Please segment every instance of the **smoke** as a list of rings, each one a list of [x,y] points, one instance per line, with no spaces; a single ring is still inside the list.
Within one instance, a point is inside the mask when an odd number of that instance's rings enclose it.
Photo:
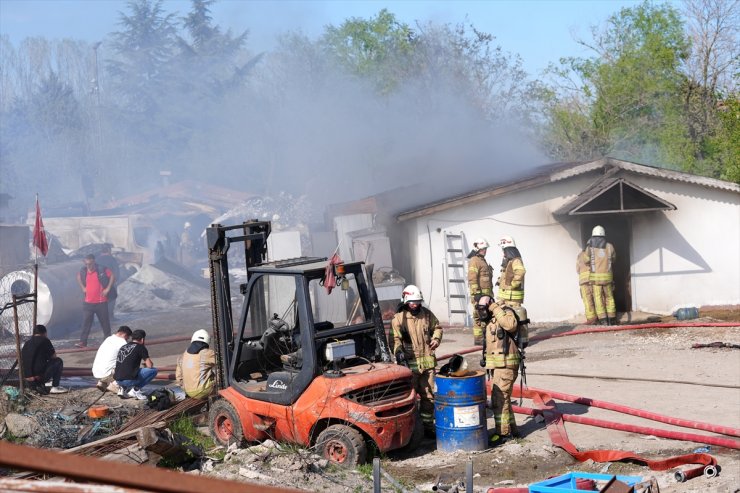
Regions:
[[[189,178],[265,196],[294,196],[311,203],[317,218],[325,205],[362,198],[398,188],[415,189],[419,194],[403,196],[403,207],[415,207],[516,177],[518,173],[546,161],[531,142],[532,133],[518,114],[527,97],[525,76],[506,54],[471,53],[472,48],[452,44],[455,28],[429,25],[417,30],[426,50],[408,67],[400,59],[379,67],[383,73],[359,76],[323,51],[320,41],[296,34],[283,35],[275,48],[257,60],[249,50],[241,50],[233,64],[256,60],[247,77],[234,87],[218,96],[208,91],[216,75],[198,64],[173,72],[163,79],[147,113],[137,114],[112,83],[112,75],[100,69],[100,95],[79,88],[79,75],[73,88],[87,122],[81,137],[56,139],[40,132],[27,133],[13,145],[1,145],[3,174],[12,166],[14,173],[15,197],[28,202],[34,191],[51,198],[51,205],[84,200],[83,180],[95,180],[93,208],[102,209],[107,201],[160,186],[160,170],[172,170],[172,183]],[[97,52],[101,61],[115,59],[111,43],[107,40]],[[43,169],[56,166],[58,179],[29,180],[29,175],[52,177]],[[84,55],[89,73],[91,57]],[[31,121],[27,124],[43,125],[44,121]]]

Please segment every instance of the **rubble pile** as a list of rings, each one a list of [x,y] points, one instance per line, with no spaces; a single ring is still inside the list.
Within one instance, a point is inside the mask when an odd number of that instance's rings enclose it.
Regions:
[[[313,207],[306,195],[296,197],[286,192],[280,192],[276,197],[252,197],[236,207],[231,209],[224,214],[213,220],[212,223],[223,224],[236,224],[253,219],[271,221],[273,230],[297,229],[303,233],[307,231],[307,225],[313,218]]]
[[[118,287],[117,309],[124,312],[170,310],[176,307],[190,307],[210,304],[210,297],[208,289],[180,277],[169,274],[152,265],[146,265]]]
[[[202,473],[240,481],[250,481],[281,486],[286,485],[311,491],[321,491],[329,493],[335,493],[351,491],[370,491],[372,487],[372,479],[355,470],[347,470],[331,466],[327,460],[322,458],[311,450],[287,444],[283,444],[270,440],[251,447],[240,449],[233,445],[229,447],[222,463],[206,462],[202,467]]]

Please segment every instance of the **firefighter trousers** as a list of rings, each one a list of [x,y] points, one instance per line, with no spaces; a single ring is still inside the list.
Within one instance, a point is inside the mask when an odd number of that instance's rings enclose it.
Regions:
[[[586,324],[593,324],[597,322],[597,316],[595,308],[594,300],[593,287],[589,284],[580,284],[580,292],[584,307],[586,319]]]
[[[513,433],[516,428],[515,420],[511,402],[511,398],[513,386],[518,374],[518,369],[502,368],[495,368],[493,371],[491,396],[493,412],[495,421],[495,435],[508,435]]]
[[[434,396],[433,391],[435,371],[433,368],[419,373],[415,372],[412,373],[412,379],[414,388],[420,398],[420,412],[423,425],[425,429],[431,430],[435,430],[434,419]]]
[[[482,340],[484,332],[484,324],[481,323],[479,315],[476,309],[476,304],[473,300],[472,306],[473,328],[472,328],[474,339],[474,344],[482,344]]]
[[[599,319],[604,320],[607,318],[616,318],[616,309],[613,291],[613,283],[603,284],[604,285],[595,284],[591,284],[593,290],[593,294],[596,313]]]

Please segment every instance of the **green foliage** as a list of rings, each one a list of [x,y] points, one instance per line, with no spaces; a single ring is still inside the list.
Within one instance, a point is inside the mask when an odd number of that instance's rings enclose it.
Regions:
[[[375,17],[369,19],[353,18],[344,21],[339,27],[327,26],[321,42],[323,48],[348,70],[356,75],[374,80],[381,92],[391,91],[406,74],[406,66],[410,63],[417,37],[409,25],[399,22],[393,14],[383,8]]]
[[[657,5],[647,1],[634,7],[623,9],[608,18],[603,29],[592,29],[592,43],[582,43],[594,50],[596,56],[587,59],[569,58],[549,70],[554,82],[548,91],[542,91],[539,96],[546,120],[542,134],[544,148],[553,158],[564,160],[590,159],[605,155],[720,178],[734,176],[726,167],[733,167],[731,119],[723,118],[711,90],[690,79],[686,72],[686,66],[691,50],[683,19],[675,8],[667,4]]]

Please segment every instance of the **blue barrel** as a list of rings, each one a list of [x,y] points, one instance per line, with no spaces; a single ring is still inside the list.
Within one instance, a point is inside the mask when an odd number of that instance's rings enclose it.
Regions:
[[[457,377],[435,376],[435,414],[437,450],[444,452],[467,451],[478,451],[486,449],[488,440],[486,413],[485,372],[480,370],[469,372],[469,376]]]
[[[676,311],[674,315],[678,320],[689,320],[698,318],[699,312],[696,307],[688,307],[686,308],[681,308]]]

